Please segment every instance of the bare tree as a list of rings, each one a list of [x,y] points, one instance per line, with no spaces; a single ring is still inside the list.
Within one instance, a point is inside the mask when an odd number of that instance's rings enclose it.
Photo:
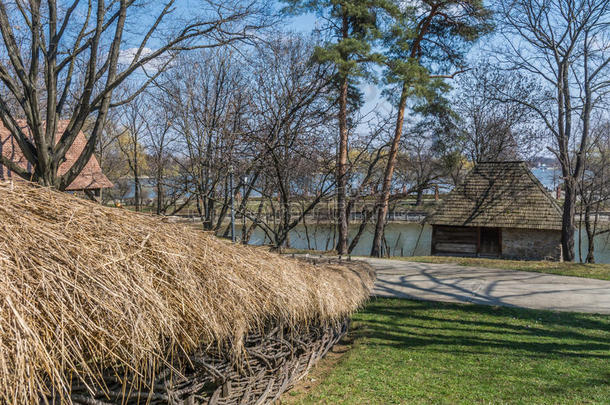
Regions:
[[[5,88],[0,93],[0,119],[16,140],[33,169],[32,173],[0,155],[0,162],[19,175],[63,190],[74,180],[91,157],[111,108],[131,101],[173,61],[180,51],[196,48],[209,48],[252,39],[258,29],[272,22],[264,17],[272,8],[253,0],[200,0],[196,7],[186,7],[178,0],[144,2],[132,0],[59,2],[55,0],[18,1],[0,1],[0,31],[2,38],[0,73],[0,81]],[[58,175],[58,168],[87,120],[94,121],[87,144],[75,163],[64,175]],[[113,91],[128,79],[138,77],[140,84],[133,93],[122,99],[113,99]],[[67,127],[56,142],[57,124],[60,119],[68,119]],[[18,118],[25,118],[29,132],[18,122]],[[7,106],[18,106],[17,111]]]
[[[587,153],[586,166],[579,184],[580,190],[581,221],[584,221],[588,245],[587,254],[585,260],[586,263],[595,263],[595,236],[609,232],[609,228],[604,229],[600,224],[599,217],[600,211],[605,208],[610,200],[610,123],[606,122],[602,122],[592,128],[592,140],[591,145],[586,152]],[[582,260],[582,249],[579,249],[581,262]],[[579,242],[582,248],[582,235]]]
[[[253,178],[260,178],[264,186],[258,189],[271,214],[269,221],[259,221],[259,227],[272,237],[275,247],[282,247],[288,240],[289,233],[320,202],[332,194],[334,190],[334,145],[328,123],[334,117],[330,100],[333,90],[332,85],[334,70],[331,64],[312,62],[312,51],[315,43],[297,36],[289,36],[273,42],[267,48],[261,49],[253,57],[253,84],[251,104],[252,117],[249,121],[250,127],[249,136],[252,149],[257,152],[251,157],[255,163]]]
[[[526,76],[519,72],[506,72],[496,68],[485,62],[458,77],[455,84],[459,90],[454,98],[454,110],[457,114],[458,142],[461,140],[464,153],[472,162],[525,159],[538,149],[543,137],[540,130],[540,121],[537,115],[522,102],[512,101],[517,99],[534,103],[533,98],[542,91],[539,86]]]
[[[114,188],[102,190],[100,196],[100,201],[104,204],[112,200],[116,204],[124,200],[128,193],[132,182],[126,177],[129,173],[129,167],[119,146],[118,138],[125,131],[118,119],[118,111],[114,110],[108,116],[102,132],[98,138],[98,144],[95,152],[102,170],[109,180],[114,184]]]
[[[146,120],[145,142],[148,153],[149,168],[155,189],[156,199],[156,211],[157,215],[165,214],[170,205],[174,204],[178,198],[184,197],[183,189],[176,180],[178,174],[177,165],[173,158],[176,135],[172,130],[172,122],[173,116],[172,111],[166,108],[167,104],[163,103],[151,103],[148,104],[155,109],[152,110],[153,116]],[[145,93],[148,98],[163,98],[163,91],[155,91],[151,93]]]
[[[399,157],[398,175],[406,178],[410,189],[415,192],[416,200],[415,202],[416,206],[421,206],[423,202],[423,195],[425,191],[433,186],[446,174],[437,150],[434,149],[434,139],[428,131],[430,129],[423,126],[416,126],[413,132],[413,136],[407,137],[402,143],[404,155]]]
[[[103,172],[113,183],[126,173],[123,166],[125,166],[120,157],[117,139],[121,132],[121,128],[116,117],[115,111],[111,111],[108,115],[103,130],[98,137],[95,154]],[[105,189],[100,189],[100,201],[104,204],[106,201]],[[83,132],[88,133],[88,129]]]
[[[551,150],[560,162],[564,182],[565,200],[563,207],[562,244],[564,260],[574,261],[575,214],[578,190],[578,182],[582,177],[586,164],[586,151],[589,146],[591,113],[605,96],[610,84],[609,75],[610,51],[608,33],[608,23],[610,15],[610,0],[552,0],[541,2],[534,0],[505,0],[500,2],[498,22],[501,26],[505,41],[510,48],[499,55],[508,67],[530,73],[540,79],[549,91],[547,103],[534,104],[521,100],[511,100],[523,103],[537,113],[544,122],[554,141]]]
[[[144,143],[145,133],[147,129],[147,123],[150,118],[146,115],[150,108],[144,94],[141,94],[129,103],[119,107],[119,113],[118,117],[121,127],[121,131],[117,138],[117,144],[122,153],[123,158],[127,163],[131,177],[133,181],[134,201],[134,206],[136,211],[140,211],[142,203],[142,177],[147,167],[147,158]]]
[[[356,247],[367,226],[373,217],[375,210],[375,206],[367,203],[367,199],[374,191],[378,190],[382,179],[382,165],[388,158],[387,151],[389,144],[384,144],[373,146],[383,133],[387,137],[389,121],[385,121],[374,127],[368,136],[363,136],[355,142],[356,158],[350,163],[350,183],[354,184],[348,199],[348,217],[359,208],[361,220],[356,232],[349,243],[347,254],[351,254]]]
[[[178,156],[175,161],[186,175],[182,177],[188,182],[188,187],[194,196],[203,227],[207,230],[218,230],[228,207],[229,190],[227,178],[230,166],[238,166],[237,158],[239,154],[236,149],[241,145],[240,140],[247,130],[245,126],[244,115],[247,110],[249,90],[246,86],[244,64],[236,52],[224,50],[211,50],[180,58],[161,86],[165,93],[163,100],[164,106],[172,116],[171,130],[176,136]],[[218,205],[220,210],[217,216]]]

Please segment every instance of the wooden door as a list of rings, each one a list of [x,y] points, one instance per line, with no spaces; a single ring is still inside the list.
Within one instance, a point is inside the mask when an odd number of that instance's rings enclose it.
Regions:
[[[493,228],[481,227],[480,230],[480,240],[478,253],[482,256],[501,256],[501,228]]]

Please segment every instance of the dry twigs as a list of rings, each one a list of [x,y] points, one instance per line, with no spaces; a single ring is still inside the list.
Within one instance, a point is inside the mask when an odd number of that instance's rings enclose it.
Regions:
[[[337,327],[367,298],[372,281],[370,273],[338,264],[319,266],[287,259],[258,248],[235,246],[203,233],[150,216],[104,207],[60,193],[23,183],[0,183],[0,403],[77,402],[205,402],[205,393],[217,394],[216,400],[232,397],[226,381],[253,377],[274,370],[281,376],[294,370],[295,379],[300,373],[301,363],[296,367],[278,365],[292,364],[304,354],[322,353],[339,334]],[[283,383],[275,385],[282,377],[267,378],[267,399],[276,396]],[[268,348],[279,335],[278,350]],[[300,341],[309,349],[298,349]],[[201,387],[192,389],[196,379]]]

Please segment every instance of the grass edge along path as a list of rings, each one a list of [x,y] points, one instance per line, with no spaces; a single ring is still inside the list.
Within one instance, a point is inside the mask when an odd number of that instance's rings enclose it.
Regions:
[[[351,346],[351,350],[340,349],[321,362],[305,381],[282,397],[282,404],[410,404],[417,403],[452,404],[491,403],[544,404],[608,404],[610,399],[610,316],[459,304],[380,298],[373,300],[354,317],[352,328],[345,344]]]
[[[587,264],[568,262],[536,261],[479,258],[446,256],[394,256],[382,259],[398,260],[411,262],[440,264],[445,263],[468,267],[479,267],[543,273],[558,275],[578,277],[610,281],[610,264]],[[299,249],[286,249],[281,252],[287,255],[298,254],[309,254],[313,256],[330,257],[336,256],[336,252],[330,251],[318,251]],[[354,258],[368,258],[368,256],[351,256]]]
[[[534,272],[577,277],[605,280],[610,280],[610,264],[585,264],[569,262],[535,261],[528,261],[497,259],[474,258],[466,257],[432,256],[414,256],[410,257],[392,257],[389,259],[423,263],[449,263],[469,267],[482,267],[496,269],[501,269]]]

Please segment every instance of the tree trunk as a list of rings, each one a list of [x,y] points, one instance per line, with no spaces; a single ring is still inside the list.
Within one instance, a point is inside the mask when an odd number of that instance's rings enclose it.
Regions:
[[[242,213],[242,215],[246,215],[247,206],[250,196],[251,192],[252,192],[260,173],[261,172],[257,170],[254,174],[252,180],[247,183],[249,184],[244,184],[242,180],[240,179],[238,184],[236,188],[237,189],[243,188],[245,186],[246,188],[239,206],[236,211]],[[230,229],[230,223],[225,229],[222,236],[226,237],[229,235]]]
[[[572,126],[572,111],[570,93],[570,89],[568,79],[568,66],[563,60],[559,65],[559,77],[560,81],[557,83],[558,109],[558,131],[559,135],[558,140],[560,154],[559,159],[562,168],[562,172],[564,179],[565,198],[562,219],[562,248],[563,260],[573,262],[575,258],[574,247],[574,238],[575,230],[574,220],[577,192],[576,183],[579,176],[577,170],[572,172],[570,161],[569,141],[571,136]]]
[[[157,215],[161,215],[162,211],[163,199],[163,195],[162,174],[158,171],[157,178],[157,185],[156,189],[157,197],[157,204],[156,211]]]
[[[382,252],[381,247],[384,231],[386,218],[387,214],[393,174],[396,158],[403,129],[407,97],[407,92],[408,88],[407,83],[403,83],[400,101],[394,136],[389,155],[385,171],[381,194],[378,200],[377,209],[377,219],[371,252],[371,256],[376,257],[381,257]]]
[[[592,99],[593,97],[590,78],[589,67],[589,51],[588,32],[585,36],[584,59],[584,80],[585,100],[582,115],[583,124],[580,150],[577,156],[577,170],[580,170],[579,175],[584,179],[586,160],[586,155],[590,126],[590,118],[593,105]],[[588,240],[588,251],[586,259],[586,263],[594,263],[594,243],[595,231],[592,227],[591,220],[591,211],[593,200],[594,192],[592,189],[590,203],[587,203],[585,209],[585,223]]]
[[[257,209],[257,213],[256,216],[249,227],[243,239],[243,244],[248,244],[256,227],[257,227],[261,217],[264,206],[264,199],[261,198]]]
[[[417,191],[416,200],[416,206],[419,207],[422,205],[423,201],[423,196],[424,190],[423,188],[419,188]]]
[[[576,200],[576,188],[575,181],[572,177],[565,180],[565,199],[562,220],[562,241],[563,259],[566,261],[571,262],[575,260],[574,243],[574,239],[575,229],[574,220]]]
[[[311,242],[309,232],[308,225],[306,221],[306,217],[305,214],[302,218],[302,221],[304,228],[307,244],[307,250],[312,250],[311,247]]]
[[[357,232],[351,242],[348,249],[348,254],[351,254],[353,250],[354,250],[358,243],[360,238],[364,232],[373,212],[367,209],[363,210],[363,218]]]
[[[138,212],[141,210],[140,205],[141,195],[140,191],[141,189],[139,175],[137,171],[138,170],[134,171],[134,197],[135,211]]]
[[[389,198],[392,178],[398,148],[403,129],[405,112],[409,85],[408,81],[403,81],[398,109],[398,113],[393,141],[388,161],[384,175],[384,179],[382,189],[382,193],[378,202],[376,227],[370,256],[381,257],[382,253],[382,241],[384,237],[385,220],[387,215]],[[416,37],[411,45],[410,58],[416,58],[418,49],[421,42],[428,31],[433,19],[437,12],[440,5],[434,5],[429,12],[427,17],[423,21]]]
[[[341,85],[339,101],[339,130],[340,134],[339,145],[339,151],[337,159],[337,170],[336,174],[337,182],[337,200],[338,222],[337,230],[338,232],[338,240],[336,244],[338,255],[347,254],[348,222],[346,209],[347,161],[348,133],[347,113],[348,93],[348,87],[349,77],[347,72],[342,72]],[[345,11],[342,20],[342,37],[344,40],[348,38],[349,22]]]
[[[347,253],[347,242],[348,228],[346,207],[347,163],[347,148],[348,140],[347,117],[347,102],[348,80],[347,75],[343,80],[341,88],[339,118],[340,136],[336,178],[337,176],[337,189],[338,233],[337,250],[339,255]]]
[[[138,143],[139,139],[138,140],[137,132],[134,131],[134,138],[132,139],[133,143],[133,164],[134,186],[134,199],[135,211],[138,212],[140,211],[140,199],[141,201],[140,193],[141,189],[140,185],[139,170],[138,147]]]
[[[595,263],[594,252],[594,242],[595,232],[593,228],[593,224],[591,222],[591,205],[587,204],[585,208],[585,227],[587,235],[588,243],[588,250],[585,262],[591,264]]]

